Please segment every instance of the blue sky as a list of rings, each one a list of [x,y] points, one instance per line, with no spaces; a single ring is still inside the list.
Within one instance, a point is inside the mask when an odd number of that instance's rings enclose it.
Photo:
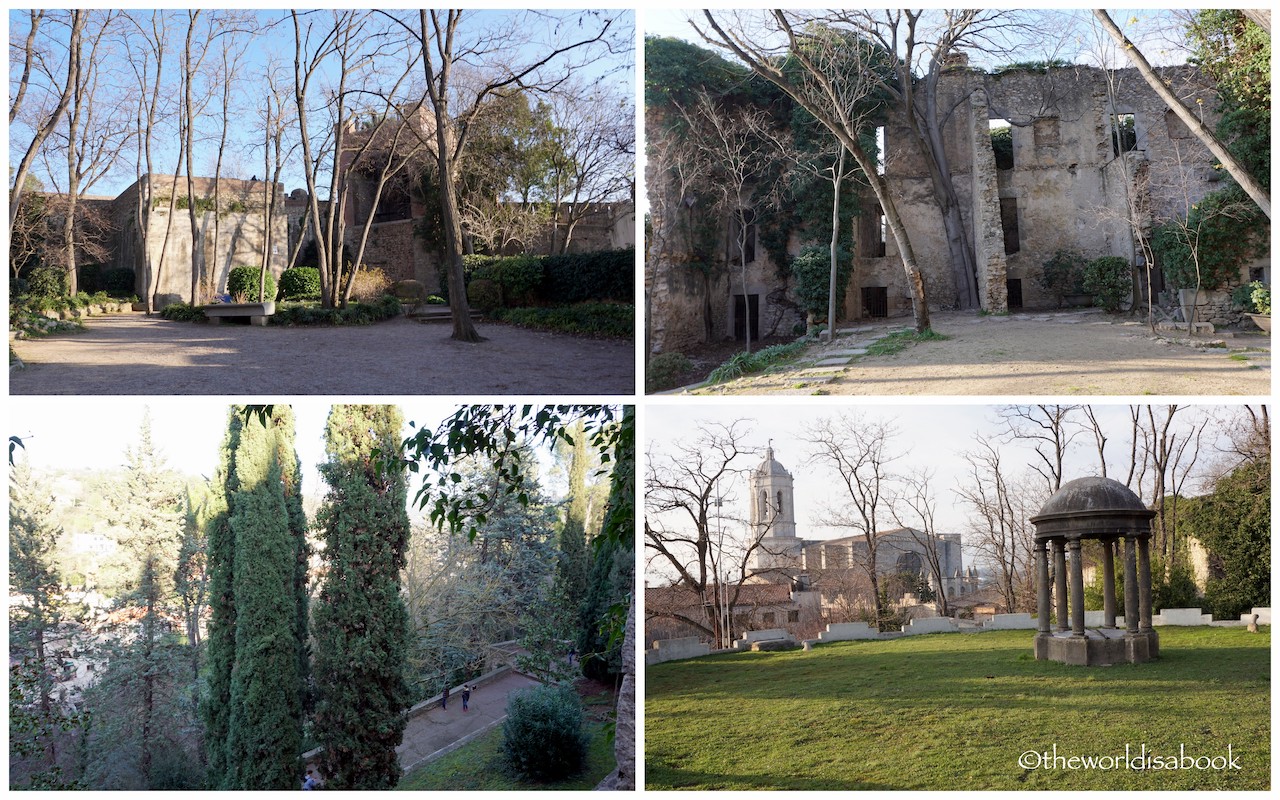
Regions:
[[[259,118],[266,93],[265,66],[274,58],[287,75],[292,76],[294,48],[292,23],[286,11],[258,11],[250,12],[260,24],[276,23],[255,37],[247,52],[244,71],[245,83],[239,107],[232,116],[231,134],[237,144],[224,160],[224,176],[244,179],[265,176]],[[580,30],[576,11],[553,11],[521,16],[520,32],[530,43],[514,47],[504,55],[527,62],[540,42],[565,41]],[[574,76],[584,84],[598,80],[629,96],[635,83],[633,47],[576,70]],[[135,148],[129,147],[115,168],[90,190],[92,194],[114,196],[136,180]],[[160,121],[164,129],[157,138],[153,156],[156,173],[172,172],[177,158],[175,116],[169,112]],[[467,11],[458,30],[461,41],[481,30],[492,30],[521,12],[478,9]],[[118,70],[111,80],[122,92],[137,84],[122,51],[116,51],[109,63]],[[168,75],[176,77],[187,16],[180,12],[173,23],[172,62],[168,68]],[[54,159],[51,170],[38,162],[33,171],[50,189],[65,180],[65,160]],[[196,147],[194,172],[206,177],[214,173],[214,147],[212,141]],[[19,121],[13,127],[10,143],[10,163],[16,163],[30,138],[29,129]],[[305,185],[297,154],[282,174],[286,192]],[[629,11],[600,12],[622,16],[612,28],[620,31],[625,42],[634,42],[634,14]],[[28,26],[28,11],[10,10],[9,21],[11,33],[24,33]],[[390,85],[402,69],[389,61],[378,72]],[[45,35],[66,37],[65,27],[49,21],[41,29]],[[205,117],[207,137],[214,137],[219,124],[211,114]],[[332,65],[322,74],[323,81],[333,80],[336,70]],[[374,15],[371,22],[385,26],[387,19]],[[11,87],[19,74],[11,63]],[[323,19],[329,12],[318,12],[315,17]],[[176,86],[168,100],[176,99]],[[315,124],[324,121],[315,113]],[[411,77],[420,79],[420,69]]]

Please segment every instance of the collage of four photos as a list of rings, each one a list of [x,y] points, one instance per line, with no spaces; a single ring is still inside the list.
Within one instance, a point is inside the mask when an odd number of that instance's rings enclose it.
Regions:
[[[1271,721],[1270,10],[636,8],[9,9],[8,789],[101,791],[1270,790]]]

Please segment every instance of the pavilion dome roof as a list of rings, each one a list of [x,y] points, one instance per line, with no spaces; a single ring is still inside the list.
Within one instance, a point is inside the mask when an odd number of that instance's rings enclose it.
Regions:
[[[1036,526],[1036,538],[1072,538],[1112,536],[1127,533],[1139,534],[1149,531],[1149,521],[1156,513],[1148,509],[1139,497],[1125,485],[1113,479],[1102,477],[1087,477],[1070,481],[1053,494],[1031,521]]]

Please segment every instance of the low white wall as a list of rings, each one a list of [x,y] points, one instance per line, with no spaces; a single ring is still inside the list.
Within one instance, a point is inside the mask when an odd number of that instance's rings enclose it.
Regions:
[[[1036,629],[1037,623],[1030,613],[1012,613],[1008,614],[996,614],[990,619],[983,622],[982,626],[983,630],[1031,630]]]
[[[873,629],[865,622],[853,622],[849,623],[832,623],[827,625],[826,630],[820,633],[818,639],[822,642],[859,640],[879,638],[879,632]]]
[[[747,631],[742,634],[741,639],[743,643],[748,644],[760,641],[783,639],[787,639],[791,638],[789,633],[784,629],[763,629],[765,630]]]
[[[913,620],[907,625],[902,628],[902,634],[907,635],[915,635],[946,632],[957,632],[958,627],[953,619],[946,617],[934,617],[932,618],[922,618]]]
[[[1262,625],[1271,625],[1271,607],[1253,607],[1250,613],[1242,614],[1240,620],[1246,624],[1251,621],[1251,615],[1255,614],[1258,615],[1257,624]]]
[[[710,646],[699,641],[698,637],[685,637],[681,638],[654,641],[652,649],[645,650],[645,665],[661,663],[668,661],[704,656],[710,654]]]
[[[1207,625],[1212,622],[1212,615],[1203,613],[1200,608],[1179,608],[1175,609],[1163,609],[1157,614],[1153,616],[1152,621],[1153,626],[1157,625],[1164,626],[1192,626]]]

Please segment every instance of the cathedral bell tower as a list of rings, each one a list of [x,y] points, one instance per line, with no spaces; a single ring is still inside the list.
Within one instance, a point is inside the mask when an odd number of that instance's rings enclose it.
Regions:
[[[770,441],[763,462],[749,474],[748,482],[751,530],[756,537],[760,537],[760,545],[755,554],[756,569],[761,570],[780,568],[793,568],[799,565],[801,544],[796,535],[792,474],[776,460]]]

